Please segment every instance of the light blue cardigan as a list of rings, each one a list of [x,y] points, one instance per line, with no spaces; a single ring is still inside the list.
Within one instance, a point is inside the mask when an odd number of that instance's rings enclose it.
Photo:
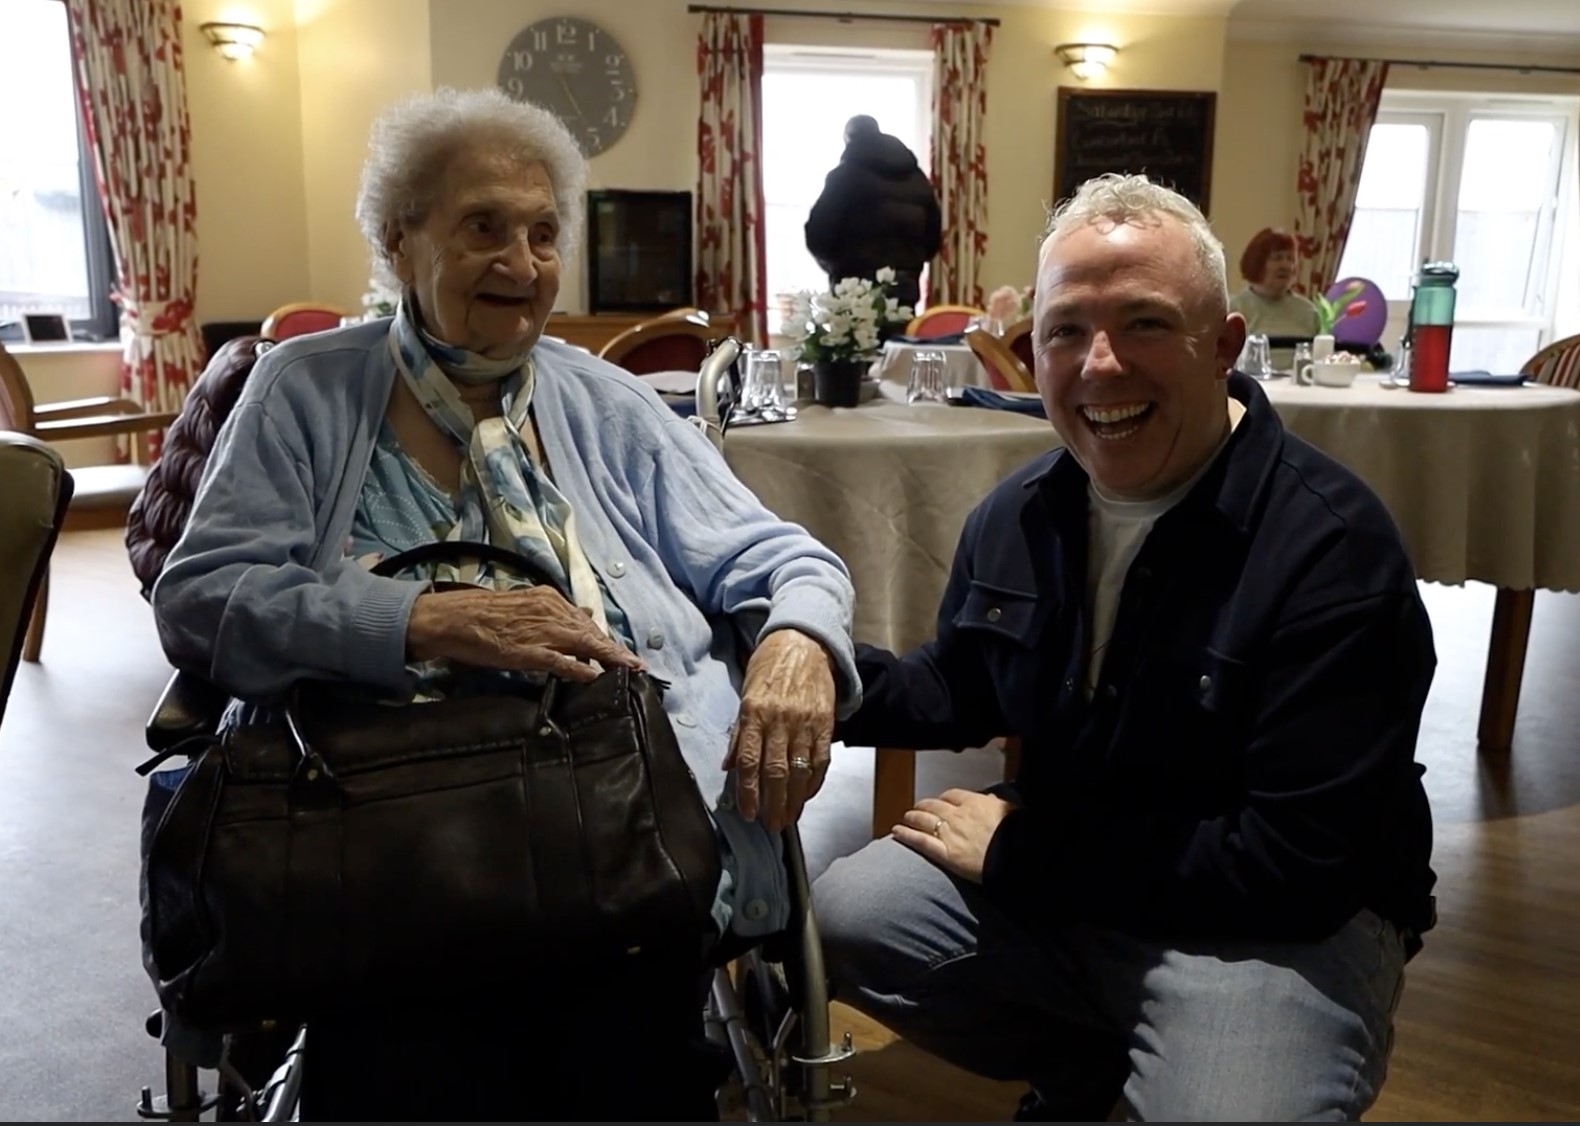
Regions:
[[[784,928],[789,898],[776,838],[738,815],[722,764],[738,707],[745,643],[778,628],[795,628],[819,640],[835,658],[842,719],[861,702],[850,634],[854,593],[842,561],[799,527],[777,519],[734,477],[707,439],[631,375],[561,342],[543,339],[534,350],[537,375],[533,412],[549,470],[576,512],[579,535],[590,561],[629,618],[640,653],[655,675],[674,685],[664,699],[683,753],[710,805],[733,855],[734,930],[752,938]],[[159,635],[170,660],[246,700],[266,702],[300,678],[373,685],[397,698],[410,697],[404,638],[411,606],[425,584],[374,576],[344,555],[354,511],[396,375],[385,341],[388,320],[287,340],[260,358],[211,454],[189,523],[151,594]]]

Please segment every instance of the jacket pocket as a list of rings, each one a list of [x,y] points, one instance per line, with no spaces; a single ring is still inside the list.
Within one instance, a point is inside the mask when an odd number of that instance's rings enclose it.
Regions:
[[[1047,600],[1039,598],[1035,593],[1016,591],[973,580],[964,603],[952,622],[958,628],[980,634],[993,635],[1028,649],[1035,645],[1047,612]]]
[[[1249,665],[1206,646],[1167,648],[1151,660],[1137,680],[1119,735],[1122,757],[1138,768],[1145,783],[1173,801],[1185,801],[1206,813],[1232,799],[1241,789],[1241,752],[1253,719]]]

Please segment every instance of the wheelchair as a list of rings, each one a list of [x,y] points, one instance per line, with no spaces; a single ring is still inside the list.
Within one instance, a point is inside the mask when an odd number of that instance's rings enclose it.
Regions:
[[[854,1083],[837,1069],[855,1054],[849,1032],[835,1044],[829,1021],[829,994],[819,935],[811,909],[810,881],[799,834],[793,825],[783,833],[783,852],[791,898],[790,925],[712,972],[703,1018],[707,1038],[728,1052],[733,1070],[718,1090],[724,1112],[753,1122],[828,1121],[832,1112],[854,1100]],[[280,1122],[297,1120],[304,1072],[312,1058],[310,1025],[270,1025],[224,1036],[217,1061],[188,1059],[177,1046],[165,1043],[162,1095],[145,1085],[135,1108],[143,1120],[178,1122],[212,1121]],[[176,673],[167,685],[145,730],[147,745],[158,755],[190,738],[213,733],[227,700],[216,688],[188,674]],[[740,386],[736,364],[743,347],[733,337],[717,344],[704,363],[698,380],[696,425],[720,448]],[[156,1011],[145,1023],[149,1035],[166,1042],[165,1014]],[[201,1079],[212,1069],[215,1090],[205,1092]]]

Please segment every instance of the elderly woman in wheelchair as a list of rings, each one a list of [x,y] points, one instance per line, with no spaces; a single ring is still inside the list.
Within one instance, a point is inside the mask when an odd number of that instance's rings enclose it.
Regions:
[[[150,596],[160,637],[172,664],[233,696],[218,733],[181,771],[156,773],[145,834],[145,954],[166,1010],[167,1045],[180,1025],[272,1019],[308,1025],[302,1118],[707,1118],[730,1059],[704,1036],[704,996],[733,1041],[740,1015],[716,967],[776,934],[798,949],[790,976],[822,980],[793,825],[824,779],[833,724],[860,702],[849,634],[853,591],[839,558],[759,505],[705,438],[634,378],[543,333],[581,217],[585,164],[568,132],[547,112],[492,91],[442,91],[394,106],[375,125],[356,212],[379,265],[401,285],[396,316],[286,341],[259,358],[217,440],[189,519]],[[773,992],[758,960],[754,987]]]

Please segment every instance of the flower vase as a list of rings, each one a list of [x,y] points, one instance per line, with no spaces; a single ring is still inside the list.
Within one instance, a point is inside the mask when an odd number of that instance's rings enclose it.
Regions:
[[[861,395],[862,381],[868,367],[867,362],[858,360],[842,360],[838,361],[822,361],[814,364],[814,400],[817,404],[833,407],[853,407],[858,405]]]

